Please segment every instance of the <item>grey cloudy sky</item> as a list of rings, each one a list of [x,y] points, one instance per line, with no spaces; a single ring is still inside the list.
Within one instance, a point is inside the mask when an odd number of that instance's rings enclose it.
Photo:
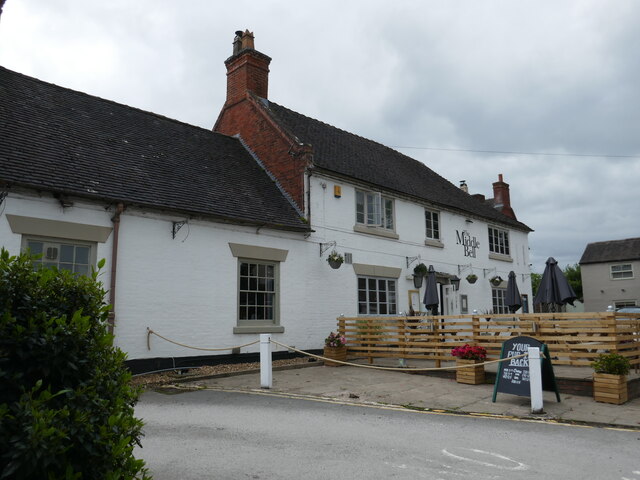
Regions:
[[[597,1],[479,1],[387,0],[306,2],[283,0],[216,2],[208,0],[171,1],[167,0],[7,0],[0,22],[0,65],[47,81],[211,129],[224,102],[226,83],[224,61],[231,53],[234,30],[249,29],[255,33],[257,49],[272,57],[269,98],[301,113],[390,146],[420,160],[453,183],[465,178],[472,192],[492,196],[491,184],[500,172],[511,186],[512,205],[519,219],[536,231],[529,236],[533,271],[542,272],[547,256],[554,256],[562,266],[577,262],[588,242],[640,236],[638,217],[640,206],[640,2],[635,0]],[[519,152],[524,153],[483,153],[479,151]]]

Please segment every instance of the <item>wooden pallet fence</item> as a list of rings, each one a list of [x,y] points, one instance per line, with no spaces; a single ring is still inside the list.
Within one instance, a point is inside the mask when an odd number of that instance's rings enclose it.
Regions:
[[[587,366],[601,353],[616,352],[628,358],[634,368],[640,368],[640,317],[636,314],[605,313],[543,313],[512,315],[419,316],[353,317],[339,317],[338,330],[346,337],[349,355],[368,359],[371,364],[374,358],[428,359],[435,361],[438,367],[442,361],[452,361],[450,352],[453,347],[467,343],[486,347],[490,359],[498,359],[503,341],[513,336],[531,336],[548,345],[554,364],[562,365]]]

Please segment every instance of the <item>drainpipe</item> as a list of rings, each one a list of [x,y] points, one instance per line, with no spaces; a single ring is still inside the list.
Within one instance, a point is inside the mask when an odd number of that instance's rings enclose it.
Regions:
[[[310,229],[311,227],[311,178],[313,173],[311,169],[307,169],[307,219],[309,227]]]
[[[120,220],[120,216],[124,210],[124,205],[121,201],[116,207],[115,213],[111,220],[114,224],[112,245],[111,268],[109,299],[111,307],[108,317],[108,333],[113,335],[115,324],[115,312],[116,290],[117,260]]]

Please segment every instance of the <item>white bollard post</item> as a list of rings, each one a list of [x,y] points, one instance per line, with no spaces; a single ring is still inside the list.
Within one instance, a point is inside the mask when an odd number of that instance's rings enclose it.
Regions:
[[[261,388],[265,388],[270,389],[272,386],[272,362],[271,349],[270,334],[260,334],[260,366]]]
[[[532,413],[536,414],[543,413],[542,375],[540,357],[540,349],[537,347],[529,347],[528,350],[529,355],[528,358],[530,387],[531,407]]]

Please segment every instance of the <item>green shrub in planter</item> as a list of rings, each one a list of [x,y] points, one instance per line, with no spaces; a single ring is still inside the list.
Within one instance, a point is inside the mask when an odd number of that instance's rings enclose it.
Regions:
[[[108,307],[103,302],[104,292],[95,272],[90,276],[75,276],[69,272],[46,268],[35,270],[28,255],[11,257],[5,249],[0,250],[0,404],[0,478],[23,479],[65,478],[70,479],[121,479],[148,478],[143,461],[134,458],[133,449],[141,437],[142,422],[134,417],[134,408],[139,392],[130,386],[130,374],[124,366],[125,353],[112,346],[112,338],[107,332]]]
[[[625,357],[615,353],[611,353],[607,354],[600,354],[591,365],[594,369],[596,373],[601,373],[615,375],[627,375],[630,370],[630,361]]]

